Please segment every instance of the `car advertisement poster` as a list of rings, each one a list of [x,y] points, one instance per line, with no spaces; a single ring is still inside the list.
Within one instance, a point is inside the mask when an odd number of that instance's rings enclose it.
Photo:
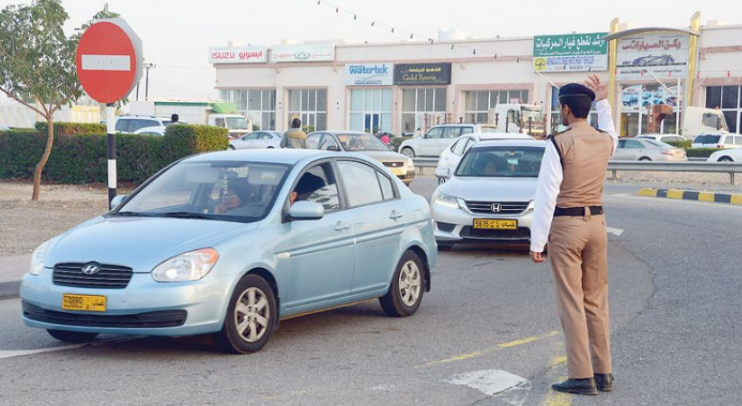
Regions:
[[[348,86],[391,86],[393,82],[394,65],[389,63],[382,63],[380,64],[350,64],[346,65],[345,84]]]
[[[648,71],[661,79],[670,79],[685,78],[687,74],[689,34],[679,33],[665,33],[649,32],[644,34],[626,36],[617,40],[617,67],[616,76],[617,80],[654,80]]]
[[[677,85],[671,85],[666,88],[659,84],[650,84],[640,85],[634,85],[624,86],[622,90],[622,112],[634,112],[645,111],[653,105],[665,104],[675,108],[679,107],[679,98],[677,97],[679,89]]]
[[[333,42],[328,44],[302,45],[276,45],[271,48],[271,62],[275,63],[282,62],[309,62],[334,61],[335,57],[335,47]]]
[[[603,39],[607,34],[606,32],[597,33],[539,36],[534,37],[533,50],[533,71],[542,73],[547,72],[592,71],[606,71],[608,67],[608,57],[607,42]]]

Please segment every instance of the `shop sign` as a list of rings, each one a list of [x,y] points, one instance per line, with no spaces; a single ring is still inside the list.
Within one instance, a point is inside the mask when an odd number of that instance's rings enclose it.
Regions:
[[[334,61],[335,57],[335,46],[333,42],[328,44],[302,45],[276,45],[271,48],[271,62],[275,63],[282,62],[311,62]]]
[[[616,76],[617,80],[642,80],[653,81],[652,76],[647,71],[662,79],[674,79],[687,77],[688,52],[689,34],[679,33],[663,33],[649,32],[641,34],[624,37],[617,40],[617,57],[616,61],[617,67]]]
[[[267,63],[267,47],[258,47],[249,46],[245,47],[209,47],[209,64],[224,64],[247,63]]]
[[[394,66],[394,84],[399,85],[449,85],[451,82],[451,63],[432,63],[430,64],[398,64]]]
[[[607,42],[602,39],[608,33],[586,33],[584,34],[577,34],[542,36],[534,36],[533,61],[534,71],[539,72],[591,71],[605,71],[608,67]]]
[[[394,65],[389,63],[383,63],[381,64],[350,64],[346,66],[345,84],[349,86],[389,86],[393,84]]]
[[[622,103],[622,112],[630,113],[631,112],[647,111],[647,108],[656,105],[664,104],[676,108],[680,108],[680,101],[678,97],[679,89],[677,85],[669,85],[667,89],[659,84],[642,84],[624,86],[621,93]]]

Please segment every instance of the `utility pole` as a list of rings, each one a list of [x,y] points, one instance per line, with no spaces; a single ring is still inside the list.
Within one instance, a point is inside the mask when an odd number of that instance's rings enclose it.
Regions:
[[[152,68],[156,68],[156,65],[152,63],[144,63],[143,66],[145,69],[145,101],[149,100],[148,99],[148,84],[149,70]]]

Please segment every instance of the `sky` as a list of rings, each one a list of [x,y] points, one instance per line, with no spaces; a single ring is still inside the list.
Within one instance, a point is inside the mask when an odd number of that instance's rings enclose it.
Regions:
[[[210,1],[176,0],[61,0],[70,18],[65,28],[70,34],[108,4],[109,10],[120,14],[143,41],[144,60],[157,66],[149,71],[148,95],[150,100],[217,100],[218,92],[214,89],[215,71],[208,61],[208,47],[225,46],[231,39],[245,44],[271,46],[285,40],[340,40],[375,43],[395,42],[408,39],[411,32],[415,38],[438,38],[439,30],[457,28],[473,38],[520,37],[539,35],[608,31],[610,21],[615,18],[634,27],[658,27],[687,28],[692,14],[700,10],[703,25],[712,20],[737,25],[742,24],[742,14],[731,12],[739,9],[739,0],[670,1],[624,0],[618,2],[534,0],[523,1],[473,0],[440,1],[435,0],[215,0]],[[0,0],[0,7],[30,2]],[[145,79],[143,74],[138,98],[144,101]],[[129,100],[136,99],[133,91]]]

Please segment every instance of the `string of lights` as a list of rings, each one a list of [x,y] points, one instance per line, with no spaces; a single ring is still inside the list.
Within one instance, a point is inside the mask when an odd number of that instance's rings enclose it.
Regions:
[[[432,45],[438,42],[431,36],[413,32],[404,28],[397,27],[372,18],[361,15],[351,10],[346,9],[334,3],[323,0],[309,0],[315,2],[317,6],[324,7],[338,14],[346,15],[355,22],[366,23],[372,28],[389,30],[389,33],[404,38],[409,37],[410,40],[418,39],[427,41]],[[518,64],[520,61],[520,56],[508,55],[490,50],[457,43],[451,43],[451,50],[462,49],[470,52],[474,56],[493,57],[494,59],[515,60]]]

